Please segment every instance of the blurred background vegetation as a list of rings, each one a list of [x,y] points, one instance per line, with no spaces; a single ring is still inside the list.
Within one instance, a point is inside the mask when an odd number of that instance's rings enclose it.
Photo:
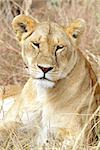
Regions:
[[[24,65],[21,56],[21,48],[19,45],[18,40],[17,42],[14,32],[13,34],[11,23],[13,19],[16,15],[22,14],[31,15],[31,16],[36,18],[40,21],[44,21],[49,20],[54,21],[61,25],[67,25],[74,19],[79,18],[83,18],[86,22],[87,26],[80,46],[84,53],[91,63],[98,77],[100,76],[100,23],[100,0],[0,0],[0,85],[17,84],[24,84],[28,78],[28,76],[25,71],[24,69]]]

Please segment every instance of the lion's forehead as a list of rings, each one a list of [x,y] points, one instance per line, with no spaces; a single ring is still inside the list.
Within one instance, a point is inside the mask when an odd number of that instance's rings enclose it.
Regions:
[[[55,23],[51,22],[52,23],[48,22],[44,22],[46,23],[43,23],[39,25],[38,26],[33,34],[34,34],[34,38],[35,36],[40,39],[41,38],[43,40],[47,39],[47,38],[51,40],[57,40],[58,41],[62,39],[62,40],[67,39],[67,36],[63,28],[64,27],[62,27],[59,25]]]

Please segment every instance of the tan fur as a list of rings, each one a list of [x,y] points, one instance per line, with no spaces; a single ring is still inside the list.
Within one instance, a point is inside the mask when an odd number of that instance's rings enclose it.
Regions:
[[[4,121],[20,121],[21,118],[23,122],[33,121],[33,126],[37,126],[40,128],[38,138],[38,142],[44,142],[47,138],[48,128],[50,128],[57,138],[61,138],[65,139],[71,136],[73,137],[78,136],[85,123],[88,113],[90,117],[92,112],[91,109],[92,105],[94,107],[93,111],[95,111],[97,106],[92,104],[94,101],[95,104],[94,94],[96,83],[96,77],[90,65],[84,57],[82,53],[78,48],[80,39],[85,27],[85,22],[81,19],[76,20],[69,26],[64,28],[59,25],[55,23],[50,22],[46,22],[40,23],[33,19],[29,17],[24,15],[20,15],[15,18],[12,23],[14,31],[15,31],[20,42],[22,47],[22,56],[25,63],[28,67],[28,70],[30,74],[30,78],[25,85],[20,96],[16,98],[15,103],[9,111]],[[52,67],[53,69],[46,73],[46,78],[49,80],[37,79],[41,77],[42,72],[38,66],[39,65],[45,68]],[[24,115],[26,110],[29,115],[28,121]],[[76,37],[72,37],[74,33]]]
[[[1,86],[0,89],[0,100],[5,100],[3,99],[7,98],[11,96],[15,96],[19,94],[20,94],[20,93],[22,89],[22,87],[18,85],[8,85],[6,86]]]

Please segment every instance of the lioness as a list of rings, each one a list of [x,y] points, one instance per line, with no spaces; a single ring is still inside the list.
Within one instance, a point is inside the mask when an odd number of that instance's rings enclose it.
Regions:
[[[20,43],[22,48],[22,57],[28,71],[30,75],[30,79],[28,81],[25,85],[20,96],[16,98],[16,100],[14,104],[6,116],[5,121],[18,121],[22,120],[24,123],[30,120],[34,121],[33,122],[33,126],[38,126],[39,130],[38,140],[44,143],[48,138],[48,129],[50,128],[57,138],[61,138],[65,139],[71,136],[75,137],[78,136],[91,114],[96,110],[97,106],[95,96],[97,94],[97,90],[98,86],[96,77],[89,63],[79,49],[80,39],[84,31],[85,27],[85,21],[81,19],[78,19],[72,22],[69,26],[65,27],[60,26],[56,23],[50,22],[46,22],[40,23],[36,20],[28,16],[24,15],[20,15],[15,17],[12,23],[13,28]]]

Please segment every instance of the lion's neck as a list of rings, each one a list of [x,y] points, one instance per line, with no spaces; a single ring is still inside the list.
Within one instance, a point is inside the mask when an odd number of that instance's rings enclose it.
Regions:
[[[69,105],[74,105],[75,106],[76,101],[80,103],[86,94],[89,92],[90,88],[90,83],[88,70],[87,70],[84,57],[79,52],[77,62],[73,69],[72,70],[66,78],[62,79],[57,82],[55,87],[49,89],[47,88],[42,89],[44,88],[37,88],[37,93],[42,93],[40,97],[40,94],[39,97],[37,99],[44,103],[52,105],[57,108],[57,105],[63,108],[66,104],[69,108]],[[74,110],[74,107],[72,106],[73,108]]]

